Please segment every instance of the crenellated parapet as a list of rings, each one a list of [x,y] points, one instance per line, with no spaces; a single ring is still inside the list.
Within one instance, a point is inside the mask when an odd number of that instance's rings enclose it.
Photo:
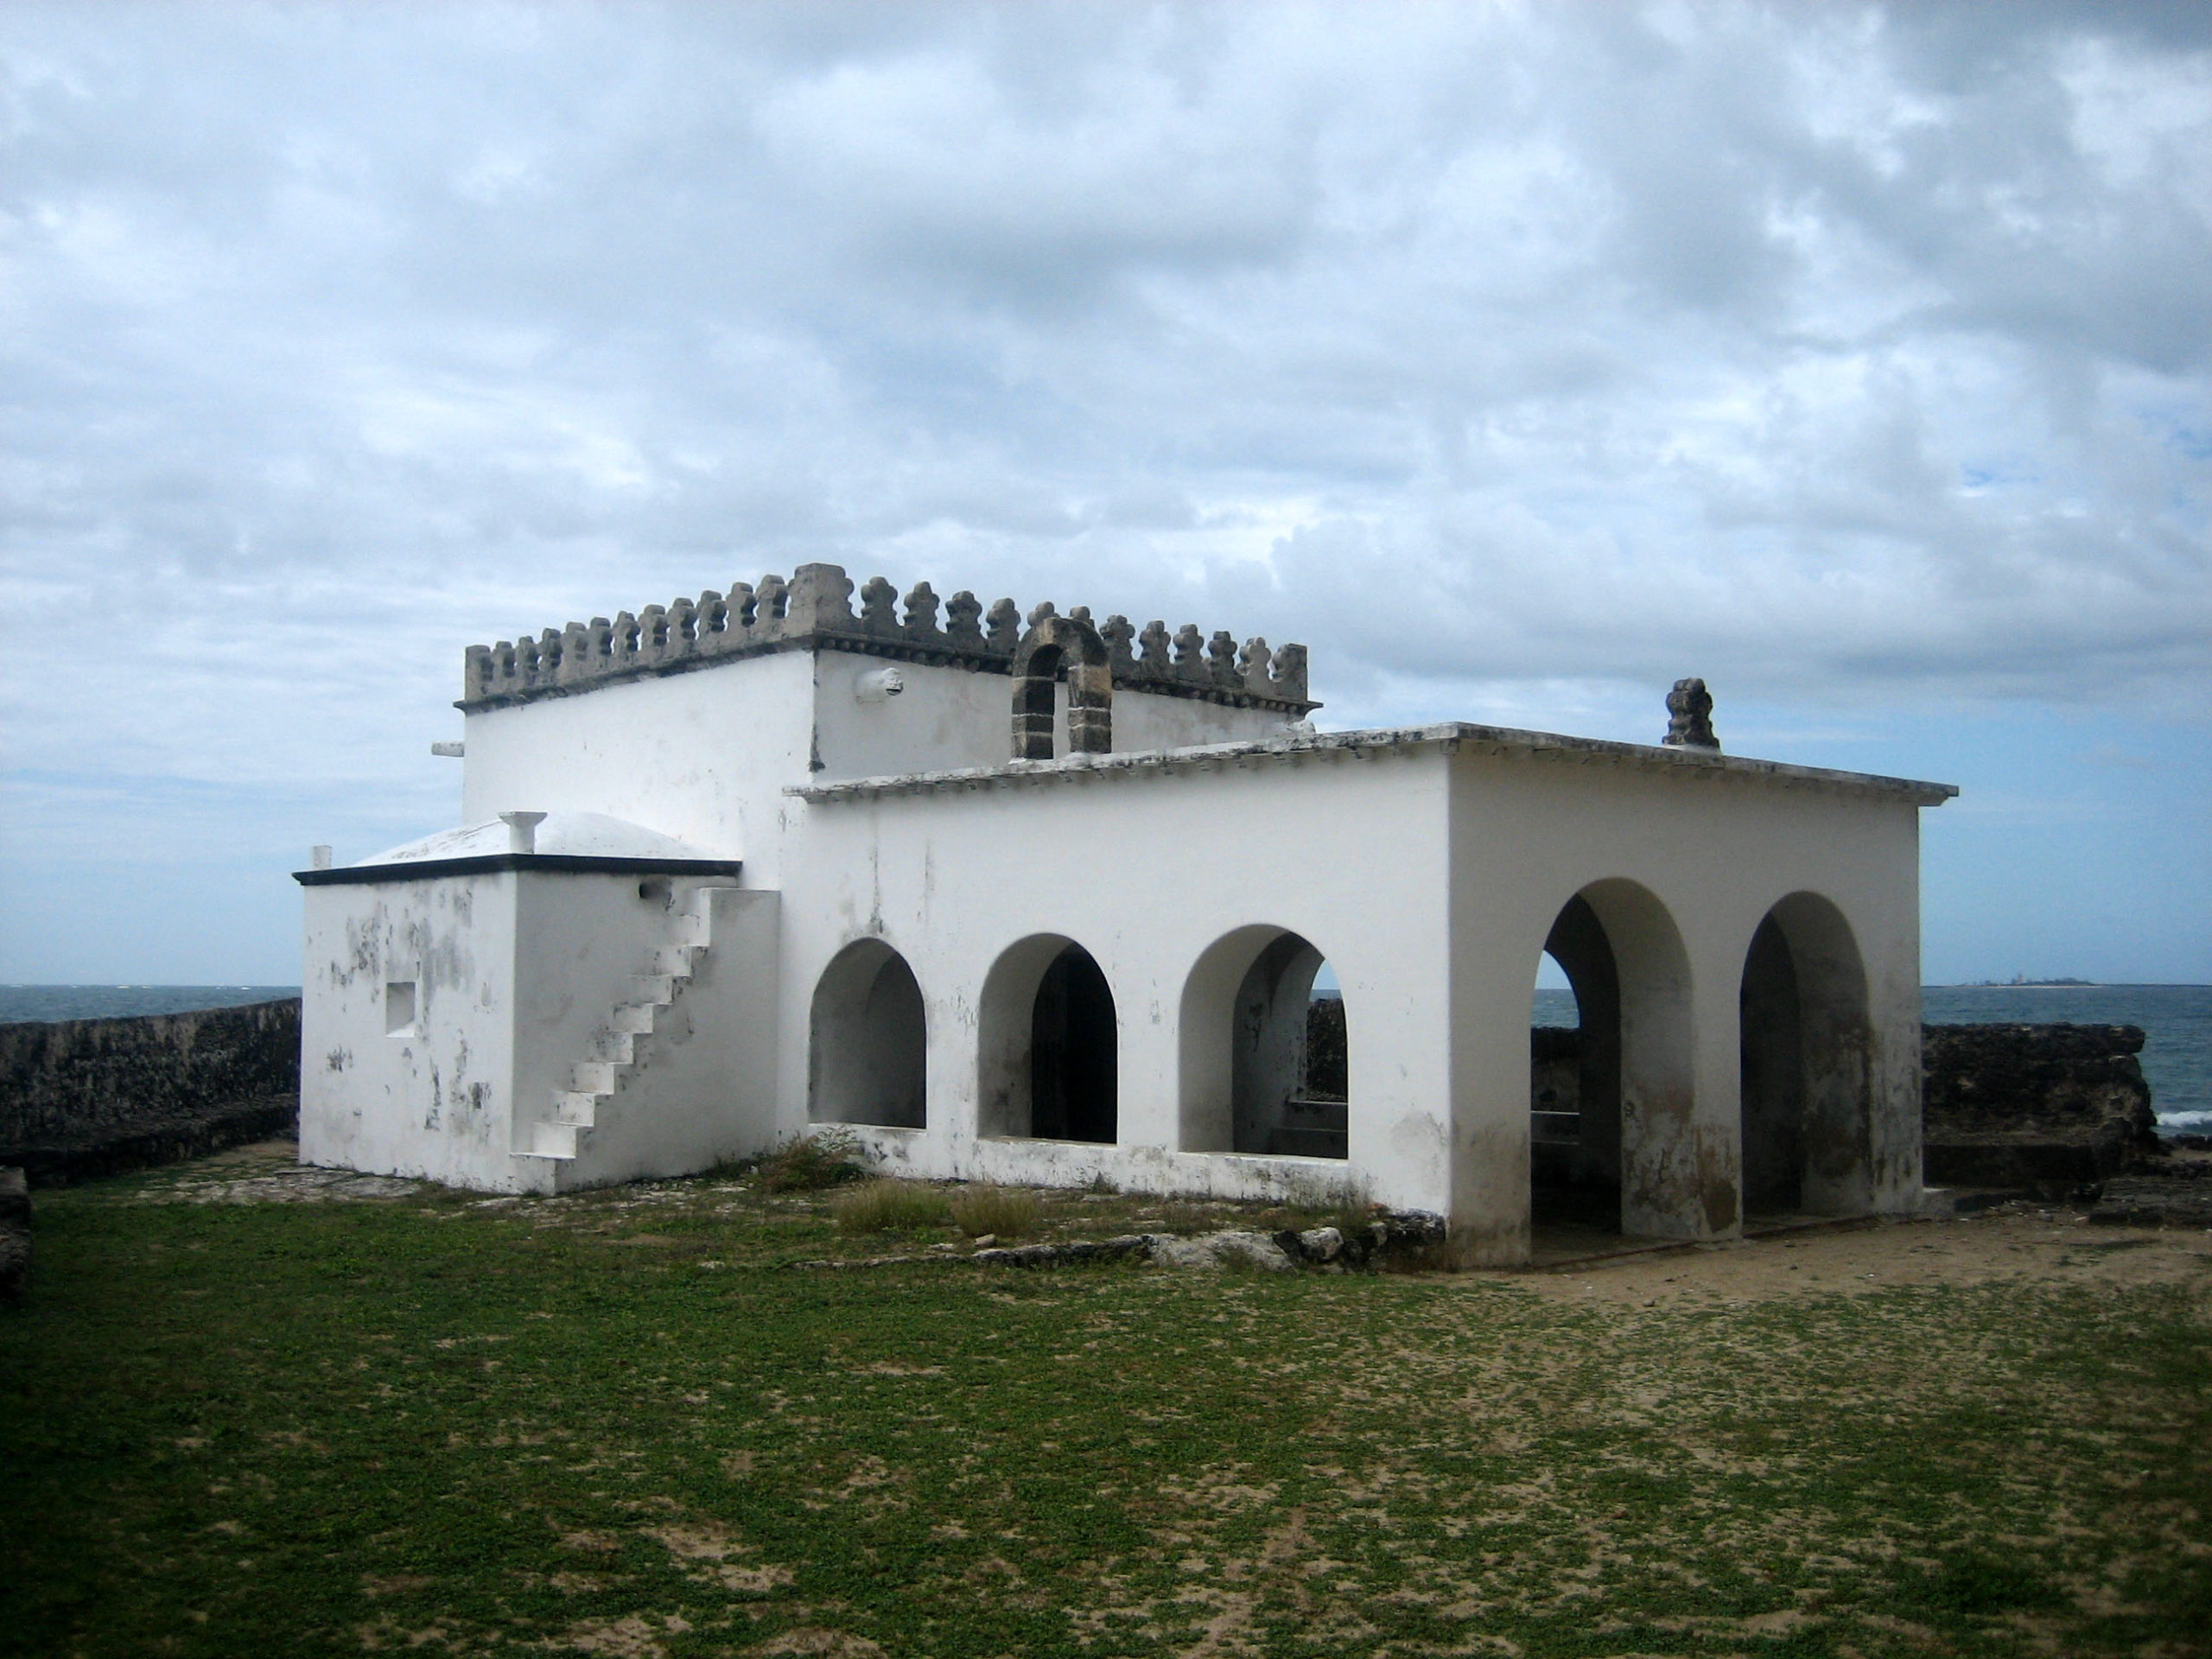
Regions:
[[[1050,601],[1035,607],[1027,620],[1010,598],[985,606],[965,589],[942,601],[928,582],[918,582],[903,598],[883,576],[872,577],[857,589],[841,566],[817,563],[798,567],[788,582],[776,575],[631,612],[466,651],[462,709],[471,709],[568,694],[626,679],[688,671],[721,662],[783,651],[831,649],[1011,674],[1019,645],[1027,630],[1058,613]],[[1160,620],[1137,628],[1120,614],[1092,625],[1089,608],[1077,606],[1067,617],[1094,627],[1107,647],[1115,686],[1303,714],[1317,706],[1307,698],[1307,649],[1294,643],[1274,648],[1256,636],[1239,645],[1226,630],[1206,636],[1192,623],[1172,633]]]

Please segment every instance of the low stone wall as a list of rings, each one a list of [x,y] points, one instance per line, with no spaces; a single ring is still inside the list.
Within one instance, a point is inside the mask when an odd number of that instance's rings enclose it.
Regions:
[[[1930,1185],[2061,1190],[2093,1185],[2126,1170],[2156,1168],[2166,1154],[2136,1056],[2145,1042],[2141,1029],[2126,1025],[1930,1025],[1923,1027],[1924,1179]],[[1531,1084],[1535,1178],[1557,1184],[1590,1179],[1577,1161],[1581,1032],[1573,1027],[1534,1027],[1531,1032]]]
[[[2136,1058],[2145,1041],[2143,1030],[2130,1025],[1932,1025],[1923,1029],[1925,1179],[1930,1185],[2046,1188],[2094,1184],[2163,1152],[2148,1089]]]
[[[300,1001],[292,1000],[167,1015],[0,1026],[0,1164],[20,1165],[33,1185],[51,1185],[188,1157],[289,1129],[297,1122]]]

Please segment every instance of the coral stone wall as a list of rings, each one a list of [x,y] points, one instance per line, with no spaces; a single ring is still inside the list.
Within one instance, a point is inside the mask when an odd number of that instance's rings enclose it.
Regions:
[[[1987,1025],[1926,1026],[1923,1029],[1923,1119],[1928,1181],[1940,1185],[2026,1185],[2098,1179],[2118,1172],[2132,1158],[2161,1151],[2149,1090],[2135,1057],[2145,1040],[2142,1029],[2127,1025]]]
[[[0,1164],[22,1165],[35,1185],[167,1160],[286,1128],[296,1116],[301,1001],[287,1001],[175,1014],[0,1026]]]

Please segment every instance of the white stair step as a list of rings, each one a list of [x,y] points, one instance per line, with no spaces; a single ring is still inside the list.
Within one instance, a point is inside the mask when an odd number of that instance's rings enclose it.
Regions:
[[[656,1007],[666,1004],[642,1003],[619,1005],[613,1010],[610,1023],[614,1032],[638,1035],[650,1034],[654,1029]]]
[[[594,1127],[596,1110],[601,1096],[592,1093],[579,1091],[566,1091],[556,1095],[553,1122],[556,1124],[573,1128],[588,1128]]]
[[[681,946],[696,949],[705,949],[709,943],[707,920],[702,915],[693,914],[679,918],[673,925],[670,937],[671,943]]]
[[[693,954],[690,947],[663,947],[655,953],[654,964],[656,975],[669,976],[671,980],[689,980],[693,969]]]
[[[573,1065],[570,1086],[574,1091],[610,1096],[615,1090],[614,1065],[602,1059],[579,1061]]]
[[[550,1122],[541,1122],[533,1126],[530,1155],[558,1160],[572,1160],[576,1156],[578,1130],[575,1126]]]
[[[672,1000],[674,981],[668,974],[631,976],[631,988],[633,1002],[642,1005],[665,1005]]]
[[[613,1029],[606,1029],[594,1033],[592,1043],[592,1059],[626,1067],[634,1063],[634,1035],[630,1032],[619,1027]]]

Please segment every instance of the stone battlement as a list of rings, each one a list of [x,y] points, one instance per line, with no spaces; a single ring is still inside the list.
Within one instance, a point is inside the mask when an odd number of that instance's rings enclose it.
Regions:
[[[498,644],[467,649],[461,709],[476,709],[584,691],[621,680],[681,672],[779,651],[832,649],[1009,674],[1026,621],[1010,598],[986,607],[965,589],[942,603],[927,582],[917,583],[903,600],[883,576],[873,577],[859,588],[860,612],[853,610],[854,584],[841,566],[817,563],[799,566],[788,582],[776,575],[658,606]],[[1206,637],[1192,623],[1172,633],[1157,620],[1139,629],[1114,614],[1096,627],[1109,650],[1114,683],[1135,690],[1303,714],[1318,706],[1307,699],[1307,649],[1294,643],[1273,650],[1257,636],[1239,645],[1226,630]],[[1025,619],[1029,629],[1058,613],[1047,601]],[[1090,623],[1089,608],[1077,607],[1069,616]]]

